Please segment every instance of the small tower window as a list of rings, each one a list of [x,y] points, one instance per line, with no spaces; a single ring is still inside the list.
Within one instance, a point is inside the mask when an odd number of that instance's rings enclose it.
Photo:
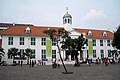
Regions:
[[[29,27],[27,27],[25,31],[26,33],[30,33],[30,31],[31,31]]]
[[[68,19],[68,23],[70,23],[70,19]]]
[[[90,30],[88,33],[88,36],[92,36],[92,32]]]
[[[103,36],[106,37],[107,35],[107,33],[105,32],[103,32]]]
[[[67,19],[65,19],[65,23],[67,23]]]

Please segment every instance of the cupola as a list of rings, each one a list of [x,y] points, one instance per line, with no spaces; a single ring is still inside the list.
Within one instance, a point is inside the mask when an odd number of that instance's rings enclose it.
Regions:
[[[66,13],[63,17],[63,24],[72,24],[72,17],[68,12],[68,7],[66,7]]]

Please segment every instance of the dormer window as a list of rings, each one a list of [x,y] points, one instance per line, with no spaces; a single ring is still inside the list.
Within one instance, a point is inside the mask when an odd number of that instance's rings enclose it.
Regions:
[[[30,33],[30,31],[31,31],[29,27],[27,27],[25,31],[26,33]]]
[[[107,35],[107,33],[105,32],[103,32],[103,36],[106,37]]]
[[[92,32],[90,30],[88,33],[88,36],[92,36]]]

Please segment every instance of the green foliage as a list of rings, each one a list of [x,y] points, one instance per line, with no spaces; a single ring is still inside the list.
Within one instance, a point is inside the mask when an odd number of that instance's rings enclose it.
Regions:
[[[72,49],[74,50],[81,51],[82,47],[83,49],[84,43],[85,45],[87,41],[83,36],[83,35],[79,36],[78,38],[72,39],[70,37],[68,38],[64,41],[63,40],[64,45],[62,45],[62,48],[69,49],[73,48]]]
[[[28,56],[27,57],[27,64],[29,64],[29,61],[32,56],[32,50],[29,48],[25,49],[25,51],[24,55]]]
[[[16,48],[11,48],[8,50],[8,54],[13,56],[14,58],[17,54],[18,56],[18,49]]]
[[[114,32],[114,38],[112,44],[112,46],[118,48],[116,49],[120,49],[120,25],[119,25],[117,30],[118,31]]]
[[[59,40],[61,36],[62,40],[60,43],[62,43],[62,44],[61,48],[66,50],[75,56],[79,55],[78,52],[78,51],[82,51],[82,49],[84,45],[84,43],[85,45],[87,41],[83,36],[83,34],[80,34],[82,35],[77,38],[73,39],[68,35],[71,33],[65,30],[63,29],[65,28],[59,28],[61,29],[57,29],[59,30],[57,31],[53,29],[54,30],[50,29],[46,30],[43,32],[50,36],[50,39],[54,39],[54,36],[56,36]],[[68,52],[67,54],[69,54]]]
[[[16,48],[10,48],[8,51],[8,55],[12,55],[13,59],[13,64],[14,62],[14,60],[15,56],[19,55],[18,49]]]
[[[32,50],[30,48],[28,48],[26,49],[25,50],[24,56],[25,54],[27,57],[31,57],[32,55]]]
[[[53,29],[49,29],[42,32],[50,36],[50,39],[54,39],[53,38],[56,32],[57,31]]]

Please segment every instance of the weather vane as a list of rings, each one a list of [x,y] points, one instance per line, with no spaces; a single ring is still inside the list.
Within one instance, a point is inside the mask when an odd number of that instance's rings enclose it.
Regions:
[[[66,7],[66,11],[68,14],[68,7]]]

